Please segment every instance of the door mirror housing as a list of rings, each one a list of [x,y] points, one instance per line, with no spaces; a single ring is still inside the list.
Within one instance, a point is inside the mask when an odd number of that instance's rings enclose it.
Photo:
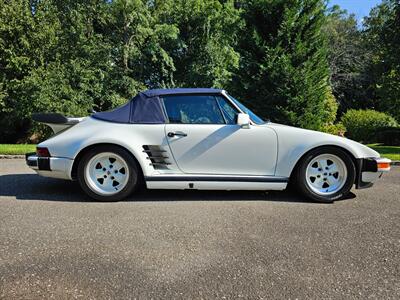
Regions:
[[[243,113],[239,113],[237,116],[237,125],[241,126],[242,128],[246,128],[246,129],[250,128],[250,118],[248,114]]]

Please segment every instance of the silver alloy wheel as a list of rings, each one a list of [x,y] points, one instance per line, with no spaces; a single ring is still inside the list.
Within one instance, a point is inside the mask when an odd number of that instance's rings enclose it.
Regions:
[[[106,195],[110,196],[119,192],[127,185],[129,178],[129,170],[127,162],[120,156],[114,153],[108,152],[104,152],[93,156],[85,166],[85,181],[92,191],[100,195]]]
[[[307,184],[311,190],[317,194],[322,195],[330,195],[335,193],[341,189],[346,182],[347,178],[347,168],[345,164],[342,159],[335,155],[331,154],[321,154],[312,159],[307,166],[306,173],[306,180]]]

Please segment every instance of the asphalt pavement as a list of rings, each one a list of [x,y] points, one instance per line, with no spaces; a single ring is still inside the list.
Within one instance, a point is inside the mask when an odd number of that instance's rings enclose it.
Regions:
[[[235,299],[239,298],[256,299],[341,299],[345,298],[400,299],[400,167],[396,167],[370,189],[356,190],[346,199],[330,204],[312,203],[293,193],[280,192],[146,191],[123,202],[107,203],[94,202],[84,195],[77,183],[40,177],[26,167],[22,159],[0,159],[0,299],[41,299],[45,298],[64,299],[78,298],[85,299],[202,299]]]

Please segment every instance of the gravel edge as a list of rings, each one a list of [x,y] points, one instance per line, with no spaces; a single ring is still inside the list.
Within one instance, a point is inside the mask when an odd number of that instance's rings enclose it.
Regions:
[[[0,159],[20,159],[25,158],[25,155],[6,155],[0,154]]]

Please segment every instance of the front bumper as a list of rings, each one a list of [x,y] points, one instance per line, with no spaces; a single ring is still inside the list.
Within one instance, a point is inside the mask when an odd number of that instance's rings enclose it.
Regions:
[[[73,160],[72,159],[56,157],[39,157],[34,153],[27,153],[25,156],[26,160],[26,164],[32,169],[36,171],[41,176],[71,180],[71,172],[73,164]]]
[[[359,189],[371,187],[376,180],[381,177],[384,172],[390,172],[390,166],[391,160],[384,158],[363,158],[361,159],[357,159],[357,163],[356,170],[357,168],[356,180],[355,184],[357,189]]]

